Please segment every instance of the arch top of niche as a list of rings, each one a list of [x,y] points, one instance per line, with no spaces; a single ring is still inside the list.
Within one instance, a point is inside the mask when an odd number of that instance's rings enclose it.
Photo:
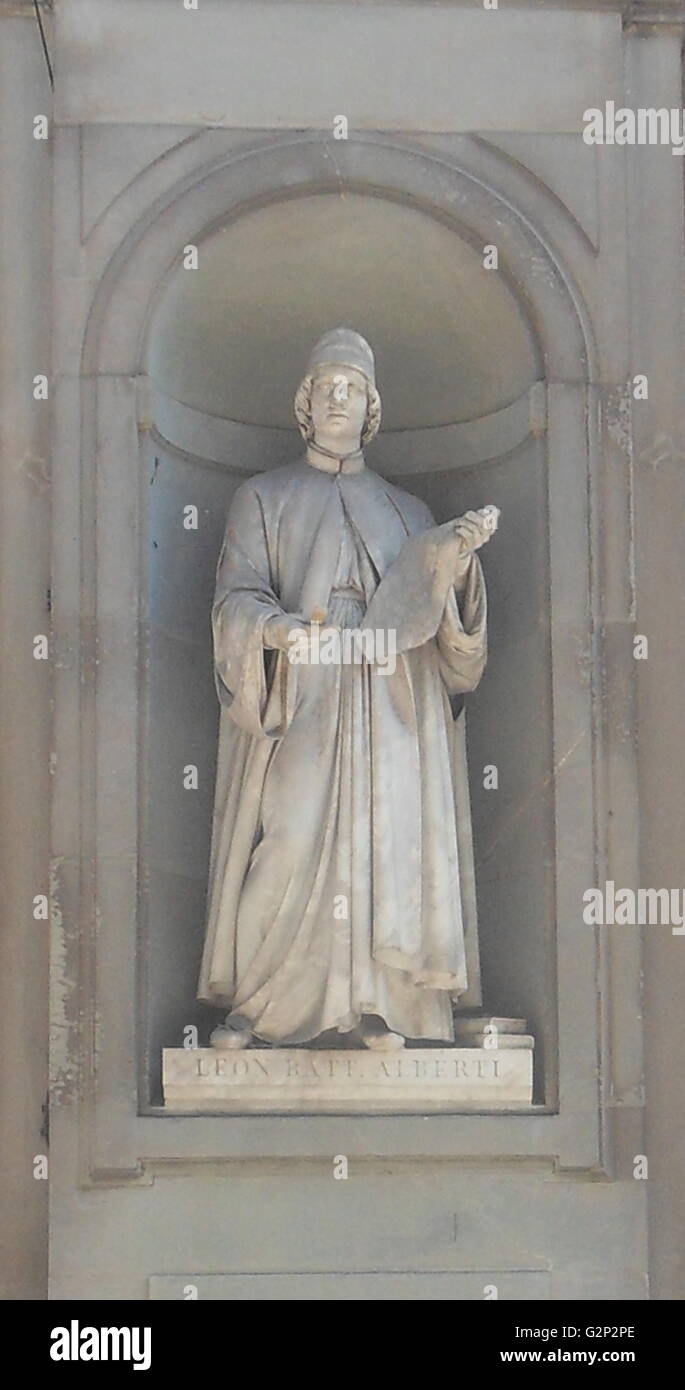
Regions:
[[[489,415],[515,401],[541,372],[541,355],[520,305],[496,269],[483,266],[485,257],[452,228],[413,205],[367,193],[329,189],[327,193],[304,193],[260,206],[214,230],[199,242],[196,273],[177,263],[168,277],[149,328],[146,357],[150,378],[165,394],[197,412],[247,425],[293,428],[292,400],[311,345],[331,324],[344,323],[356,328],[375,346],[377,383],[383,400],[383,433],[444,426]]]
[[[394,137],[370,135],[335,144],[319,135],[271,137],[242,151],[230,150],[197,167],[149,205],[144,205],[144,174],[137,182],[127,230],[122,233],[119,215],[107,264],[91,304],[83,343],[82,372],[87,375],[106,373],[137,375],[146,372],[149,333],[170,282],[180,265],[184,245],[198,244],[234,220],[271,203],[325,193],[347,194],[405,204],[450,228],[480,257],[486,244],[498,247],[498,277],[519,307],[537,358],[537,374],[552,382],[586,382],[595,378],[593,333],[585,306],[568,270],[544,235],[542,222],[534,226],[527,215],[524,184],[520,208],[499,190],[494,175],[503,158],[478,149],[466,136],[461,143],[469,159],[451,157]],[[490,165],[489,178],[475,171],[482,162]]]

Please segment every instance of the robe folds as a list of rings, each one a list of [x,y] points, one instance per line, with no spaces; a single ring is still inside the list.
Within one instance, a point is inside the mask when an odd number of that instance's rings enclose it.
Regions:
[[[212,616],[216,680],[221,710],[206,936],[197,996],[248,1018],[258,1039],[285,1044],[305,1042],[330,1029],[349,1032],[366,1013],[382,1016],[389,1028],[408,1037],[453,1040],[452,1000],[467,1008],[481,1004],[468,783],[460,695],[476,688],[486,661],[486,596],[479,559],[471,555],[465,588],[457,595],[439,550],[440,533],[426,504],[367,469],[330,471],[303,460],[247,480],[234,494],[219,564]],[[283,612],[310,619],[319,609],[336,627],[394,630],[397,654],[392,674],[365,657],[355,664],[292,664],[285,653],[264,648],[264,624]]]

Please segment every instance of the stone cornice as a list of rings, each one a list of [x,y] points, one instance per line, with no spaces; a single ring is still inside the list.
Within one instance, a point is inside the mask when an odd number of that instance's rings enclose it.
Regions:
[[[685,24],[685,3],[681,0],[629,0],[621,6],[624,30],[629,31],[670,28],[682,28]]]
[[[18,16],[30,14],[35,15],[35,6],[32,0],[0,0],[0,17]],[[39,8],[44,12],[51,12],[54,7],[54,0],[37,0]]]
[[[536,10],[569,12],[621,13],[624,28],[636,29],[642,26],[685,26],[685,0],[506,0],[507,9],[529,9],[533,14]],[[253,3],[309,5],[313,6],[343,5],[362,8],[410,8],[426,0],[253,0]],[[35,14],[34,0],[0,0],[0,17],[27,15]],[[437,8],[457,8],[472,9],[478,0],[427,0]],[[40,9],[49,13],[59,10],[60,0],[36,0]],[[166,0],[170,4],[177,4],[179,0]],[[230,4],[233,0],[223,0],[223,4]],[[116,6],[116,0],[111,0],[112,5]]]
[[[620,12],[625,25],[685,24],[685,0],[506,0],[506,9],[522,9],[551,11]],[[436,8],[455,8],[474,9],[479,0],[252,0],[257,4],[265,4],[325,6],[329,5],[359,7],[409,8],[427,3]],[[34,0],[0,0],[0,17],[35,13]],[[59,10],[60,0],[37,0],[40,10],[50,12]],[[222,0],[222,4],[241,3],[244,0]],[[167,0],[168,4],[178,4],[178,0]],[[116,0],[111,0],[112,7],[116,7]]]

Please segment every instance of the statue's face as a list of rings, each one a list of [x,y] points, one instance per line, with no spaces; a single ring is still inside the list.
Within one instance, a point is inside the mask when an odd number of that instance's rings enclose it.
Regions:
[[[317,370],[313,379],[310,407],[315,440],[321,436],[358,444],[365,423],[368,401],[366,380],[362,373],[352,368],[344,366],[327,365]]]

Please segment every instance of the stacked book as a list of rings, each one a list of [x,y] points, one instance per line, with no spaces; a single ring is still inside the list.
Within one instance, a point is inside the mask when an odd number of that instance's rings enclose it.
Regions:
[[[461,1017],[457,1015],[454,1020],[456,1046],[494,1049],[532,1049],[534,1045],[534,1037],[527,1033],[527,1021],[522,1019],[482,1015],[474,1017]]]

